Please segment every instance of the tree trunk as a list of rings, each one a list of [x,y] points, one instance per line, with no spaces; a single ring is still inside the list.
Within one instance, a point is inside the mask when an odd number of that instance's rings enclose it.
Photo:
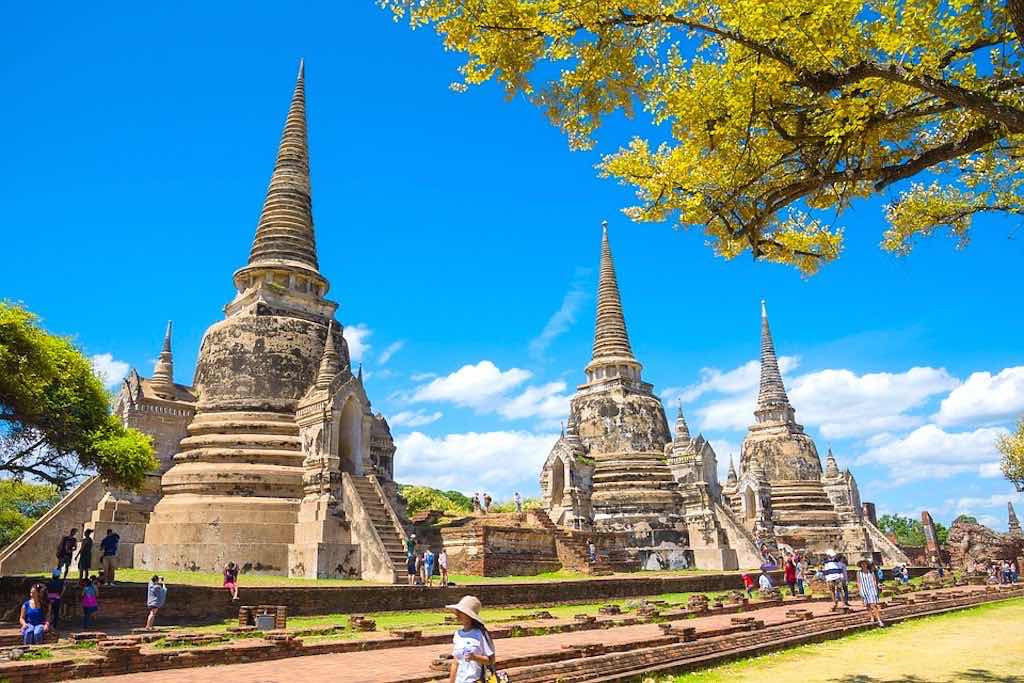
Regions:
[[[1008,13],[1016,34],[1018,42],[1024,44],[1024,0],[1007,0],[1006,4]]]

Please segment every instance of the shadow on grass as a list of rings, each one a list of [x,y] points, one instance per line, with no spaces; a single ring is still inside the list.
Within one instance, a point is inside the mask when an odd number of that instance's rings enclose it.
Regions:
[[[968,669],[952,676],[949,680],[983,683],[1024,683],[1024,675],[998,674],[982,669]],[[931,683],[930,680],[911,675],[895,678],[880,678],[864,675],[853,675],[836,679],[832,679],[832,683]]]

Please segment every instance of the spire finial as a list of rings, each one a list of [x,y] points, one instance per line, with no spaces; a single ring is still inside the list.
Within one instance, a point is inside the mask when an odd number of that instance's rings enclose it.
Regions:
[[[761,353],[760,384],[757,406],[758,411],[766,410],[781,406],[792,410],[785,389],[781,375],[770,329],[764,300],[762,300],[761,335]]]
[[[296,82],[279,147],[276,161],[252,246],[248,265],[293,265],[317,271],[318,267],[312,214],[304,85],[304,60],[300,59]]]
[[[565,436],[565,425],[564,421],[560,421],[560,438],[564,438]]]
[[[678,405],[676,424],[676,442],[688,442],[692,439],[682,409],[682,402],[680,398]]]
[[[767,318],[766,301],[765,299],[761,299],[761,317],[763,318]]]
[[[730,454],[729,462],[729,466],[727,476],[727,482],[733,483],[737,480],[737,476],[734,465],[733,455]]]
[[[603,225],[595,334],[592,359],[597,360],[602,357],[613,357],[635,361],[628,337],[607,229],[606,221]]]
[[[162,349],[154,368],[150,383],[154,393],[163,398],[173,399],[177,396],[173,380],[172,328],[172,321],[168,321],[163,342]]]
[[[830,477],[837,477],[840,472],[835,458],[832,451],[831,446],[829,446],[827,454],[825,476]]]
[[[362,362],[360,362],[358,367],[358,371],[357,378],[360,383],[362,383],[363,379],[363,366]]]
[[[323,352],[315,383],[316,390],[326,390],[340,371],[341,359],[335,343],[333,331],[334,322],[333,319],[329,321],[327,335]]]

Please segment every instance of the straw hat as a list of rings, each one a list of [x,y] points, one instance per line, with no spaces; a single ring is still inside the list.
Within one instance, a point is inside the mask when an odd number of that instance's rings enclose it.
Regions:
[[[479,613],[482,607],[481,601],[476,597],[467,595],[461,598],[458,603],[446,605],[446,609],[457,611],[462,613],[468,616],[475,621],[483,625],[484,623]]]
[[[827,557],[835,557],[837,554],[835,550],[833,549],[826,549],[825,553]]]

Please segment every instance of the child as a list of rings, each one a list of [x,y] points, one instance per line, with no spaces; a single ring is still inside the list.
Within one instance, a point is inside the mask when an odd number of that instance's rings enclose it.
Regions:
[[[479,613],[481,606],[480,600],[472,596],[465,596],[456,604],[445,606],[452,611],[462,627],[453,635],[453,660],[450,667],[448,683],[475,683],[485,679],[485,671],[493,670],[495,653],[493,642]]]
[[[50,606],[50,624],[54,629],[59,624],[60,610],[62,598],[67,584],[62,576],[61,567],[59,566],[53,570],[51,579],[46,583],[46,591]]]
[[[742,578],[748,598],[752,597],[754,582],[753,578],[748,574],[743,574]]]
[[[435,557],[431,549],[428,547],[425,554],[424,559],[426,582],[427,587],[433,587],[433,580]]]
[[[237,579],[239,570],[235,562],[229,562],[223,571],[224,580],[223,581],[223,586],[228,589],[232,597],[232,601],[239,601]]]
[[[91,578],[84,578],[81,583],[82,587],[81,592],[81,604],[83,613],[82,626],[83,630],[87,630],[90,628],[93,614],[98,610],[98,587]]]

